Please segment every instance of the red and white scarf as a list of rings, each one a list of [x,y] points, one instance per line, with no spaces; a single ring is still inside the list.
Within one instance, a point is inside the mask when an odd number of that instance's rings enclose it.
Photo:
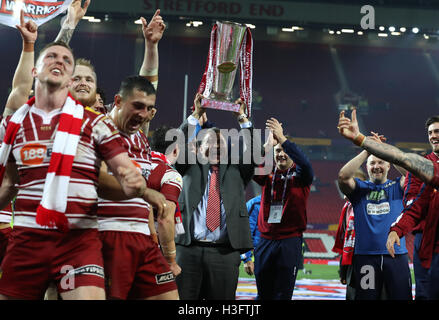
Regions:
[[[348,265],[352,264],[352,260],[354,252],[355,240],[354,215],[353,207],[351,203],[347,201],[343,207],[340,217],[338,229],[336,233],[335,241],[333,251],[342,255],[341,264],[344,265]],[[342,227],[344,223],[342,221],[346,221],[345,225],[346,225],[344,232]]]
[[[37,209],[36,222],[40,225],[50,227],[55,227],[64,232],[68,231],[68,220],[65,214],[67,203],[68,188],[73,162],[80,137],[84,107],[76,101],[69,94],[63,107],[54,141],[53,148],[44,187],[42,199]],[[3,142],[0,148],[0,181],[2,181],[9,156],[17,133],[20,128],[23,121],[30,109],[35,102],[35,98],[32,98],[24,105],[14,113],[8,124]]]

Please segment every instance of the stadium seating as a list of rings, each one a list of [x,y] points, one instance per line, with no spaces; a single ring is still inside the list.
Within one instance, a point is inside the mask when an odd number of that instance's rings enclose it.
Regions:
[[[309,198],[307,210],[308,220],[308,224],[338,224],[341,210],[345,202],[342,198],[336,186],[336,182],[339,171],[344,164],[344,163],[336,161],[328,161],[320,160],[322,161],[313,160],[312,164],[315,175],[318,179],[319,183],[314,185],[316,191],[311,193]]]
[[[348,82],[352,91],[364,96],[368,100],[369,106],[368,115],[363,116],[365,130],[379,132],[383,134],[392,141],[425,142],[425,133],[424,124],[426,119],[430,116],[437,113],[437,86],[432,71],[422,50],[418,49],[398,48],[354,47],[338,46],[337,50],[341,59]]]

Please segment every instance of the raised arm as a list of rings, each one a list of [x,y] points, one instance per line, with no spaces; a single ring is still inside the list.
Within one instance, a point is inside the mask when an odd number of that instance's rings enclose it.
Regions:
[[[235,160],[234,157],[238,156],[239,166],[239,170],[245,184],[245,185],[251,180],[255,172],[255,168],[261,163],[257,163],[257,159],[256,155],[263,152],[260,139],[255,136],[255,131],[252,123],[248,118],[245,112],[247,109],[246,103],[240,98],[235,101],[235,103],[240,105],[240,109],[234,113],[241,129],[240,132],[240,138],[242,135],[242,144],[240,147],[239,154],[233,154],[233,149],[231,150],[232,154],[229,156],[233,164]]]
[[[355,175],[357,171],[367,159],[369,154],[364,150],[344,165],[340,170],[338,176],[338,184],[343,194],[348,195],[354,191],[356,186]]]
[[[159,62],[158,43],[162,37],[165,29],[165,25],[161,16],[160,15],[160,10],[158,8],[148,24],[144,17],[140,18],[142,22],[142,30],[145,41],[145,48],[143,61],[139,71],[139,75],[144,77],[149,80],[156,90],[158,86],[158,74]],[[145,122],[141,129],[147,136],[149,131],[150,122]]]
[[[309,160],[306,156],[296,145],[296,144],[290,141],[285,137],[281,123],[275,118],[271,118],[266,121],[266,127],[272,131],[273,137],[277,142],[281,144],[285,152],[296,164],[299,168],[301,177],[306,184],[311,184],[313,180],[314,175],[313,170],[311,164]]]
[[[20,25],[16,26],[20,33],[23,41],[22,52],[16,69],[14,75],[12,83],[12,89],[8,97],[3,116],[5,117],[12,114],[20,107],[27,102],[31,91],[33,82],[32,71],[34,64],[34,45],[37,39],[37,25],[32,20],[26,21],[24,19],[24,13],[21,9],[20,16]]]
[[[341,135],[352,142],[378,157],[384,160],[399,166],[414,174],[416,176],[423,181],[430,184],[438,184],[433,181],[434,175],[434,167],[433,162],[414,153],[406,153],[395,147],[386,143],[379,142],[370,137],[367,137],[359,131],[358,123],[356,117],[356,112],[355,108],[352,112],[352,120],[346,117],[344,111],[340,113],[338,125],[338,129]]]
[[[143,62],[139,71],[139,75],[146,77],[153,85],[157,90],[158,82],[159,54],[158,53],[158,43],[162,37],[165,29],[165,25],[161,16],[160,15],[160,10],[158,8],[148,24],[144,17],[140,18],[142,22],[142,30],[145,41],[145,49]]]
[[[73,0],[68,9],[68,12],[66,18],[63,23],[61,29],[56,38],[55,41],[61,41],[67,44],[69,44],[75,29],[80,20],[84,17],[90,4],[91,0],[85,0],[82,7],[82,0]]]
[[[403,189],[404,191],[405,179],[408,171],[405,169],[397,165],[393,164],[394,168],[401,174],[400,185],[401,189]],[[372,136],[376,138],[375,140],[377,141],[386,142],[387,140],[384,136],[374,132],[371,132]]]

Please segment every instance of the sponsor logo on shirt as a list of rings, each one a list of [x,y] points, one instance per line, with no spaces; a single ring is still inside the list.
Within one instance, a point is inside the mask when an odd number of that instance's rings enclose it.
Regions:
[[[384,202],[379,204],[369,203],[367,205],[367,213],[370,215],[381,215],[390,213],[390,206],[389,202]]]
[[[385,200],[387,199],[387,195],[385,191],[386,190],[379,190],[377,191],[371,191],[367,196],[367,200],[372,201],[378,201]]]
[[[156,275],[155,277],[156,279],[156,283],[160,285],[161,284],[162,284],[174,281],[174,279],[175,279],[173,274],[172,271],[170,271],[168,272]]]
[[[52,148],[48,148],[44,145],[37,143],[31,143],[23,146],[20,151],[20,155],[23,165],[27,165],[29,166],[42,164],[45,156],[50,157],[52,152]]]

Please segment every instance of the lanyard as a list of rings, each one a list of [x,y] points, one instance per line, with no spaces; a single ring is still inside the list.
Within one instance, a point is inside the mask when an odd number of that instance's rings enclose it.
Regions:
[[[290,167],[287,172],[284,183],[282,195],[282,204],[283,206],[284,202],[286,191],[287,184],[291,167]],[[269,203],[273,203],[274,193],[274,185],[277,169],[276,167],[272,178],[271,195],[271,202]]]

